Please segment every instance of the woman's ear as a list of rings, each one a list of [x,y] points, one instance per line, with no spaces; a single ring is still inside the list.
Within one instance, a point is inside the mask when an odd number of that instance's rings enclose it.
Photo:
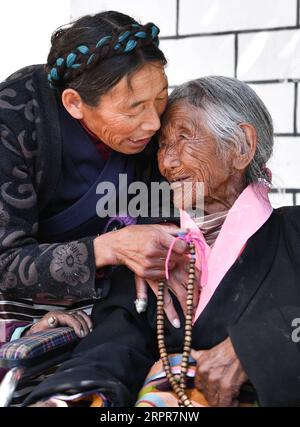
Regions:
[[[244,134],[245,138],[245,143],[241,147],[241,152],[235,157],[234,162],[234,167],[239,170],[244,170],[249,164],[253,158],[255,154],[257,145],[257,133],[255,127],[248,123],[242,123],[238,126],[240,126]]]
[[[72,89],[69,88],[64,90],[61,97],[62,101],[63,104],[65,108],[73,118],[81,120],[83,117],[83,102],[78,92]]]

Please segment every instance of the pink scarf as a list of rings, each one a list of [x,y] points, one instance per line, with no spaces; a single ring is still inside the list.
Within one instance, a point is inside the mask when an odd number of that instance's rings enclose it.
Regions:
[[[177,239],[182,239],[188,242],[193,241],[196,251],[196,265],[201,271],[201,276],[198,285],[201,290],[200,298],[194,321],[195,322],[202,312],[210,300],[225,275],[237,259],[246,244],[248,239],[267,221],[273,210],[268,198],[268,187],[260,183],[258,184],[251,184],[242,192],[229,211],[218,236],[212,248],[208,246],[201,231],[188,213],[182,210],[180,211],[181,221],[181,228],[189,230],[186,234],[177,236]],[[171,253],[176,240],[170,246],[166,262],[166,276],[167,280],[169,276],[168,269],[168,264]]]

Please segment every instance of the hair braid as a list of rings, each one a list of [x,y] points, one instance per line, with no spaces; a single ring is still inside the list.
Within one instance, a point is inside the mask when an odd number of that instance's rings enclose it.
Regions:
[[[51,64],[51,68],[48,74],[48,81],[52,87],[59,87],[71,76],[75,78],[81,74],[87,69],[90,69],[99,63],[99,62],[117,55],[128,53],[142,46],[146,46],[153,43],[158,46],[159,42],[158,40],[159,28],[152,23],[149,23],[143,26],[138,24],[131,24],[124,27],[114,34],[105,36],[98,40],[96,44],[92,46],[84,44],[77,46],[73,51],[59,57],[55,61],[55,63]]]

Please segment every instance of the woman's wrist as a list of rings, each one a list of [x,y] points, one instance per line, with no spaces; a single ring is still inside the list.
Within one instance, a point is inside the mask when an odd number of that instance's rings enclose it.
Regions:
[[[95,264],[97,269],[110,265],[114,265],[118,264],[116,255],[115,244],[115,234],[120,232],[118,231],[112,231],[114,232],[109,232],[102,235],[97,236],[93,241],[94,245],[94,250]]]

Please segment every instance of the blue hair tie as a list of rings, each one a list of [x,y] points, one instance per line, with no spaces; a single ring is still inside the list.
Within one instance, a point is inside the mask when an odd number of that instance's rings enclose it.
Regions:
[[[96,47],[97,48],[107,43],[107,41],[111,39],[113,37],[111,36],[106,36],[102,38],[97,42]]]
[[[135,36],[139,38],[145,38],[143,39],[147,38],[147,33],[143,31],[141,31],[136,33],[135,32]]]
[[[85,54],[89,53],[89,49],[88,47],[84,45],[81,45],[77,47],[77,50],[81,53],[85,55]]]
[[[56,66],[61,66],[64,62],[64,58],[61,57],[57,59],[56,62]]]
[[[52,79],[55,80],[59,80],[59,76],[58,75],[57,70],[54,66],[54,68],[52,68],[49,74],[50,74],[51,81]]]
[[[77,55],[72,52],[73,53],[68,54],[68,55],[66,59],[66,64],[68,68],[71,68],[72,66],[75,62]]]
[[[88,59],[87,64],[88,65],[92,62],[94,57],[95,57],[95,56],[94,52],[93,55],[92,53]]]
[[[118,43],[114,46],[114,50],[118,50],[121,46],[121,45],[122,44]]]
[[[124,50],[124,52],[128,52],[132,50],[136,47],[137,43],[135,40],[130,39],[130,41],[129,39]]]
[[[120,42],[122,42],[127,38],[128,38],[131,33],[129,30],[125,32],[118,37],[118,41]]]
[[[157,28],[154,24],[151,29],[152,37],[153,39],[156,38],[159,32],[158,26]]]

